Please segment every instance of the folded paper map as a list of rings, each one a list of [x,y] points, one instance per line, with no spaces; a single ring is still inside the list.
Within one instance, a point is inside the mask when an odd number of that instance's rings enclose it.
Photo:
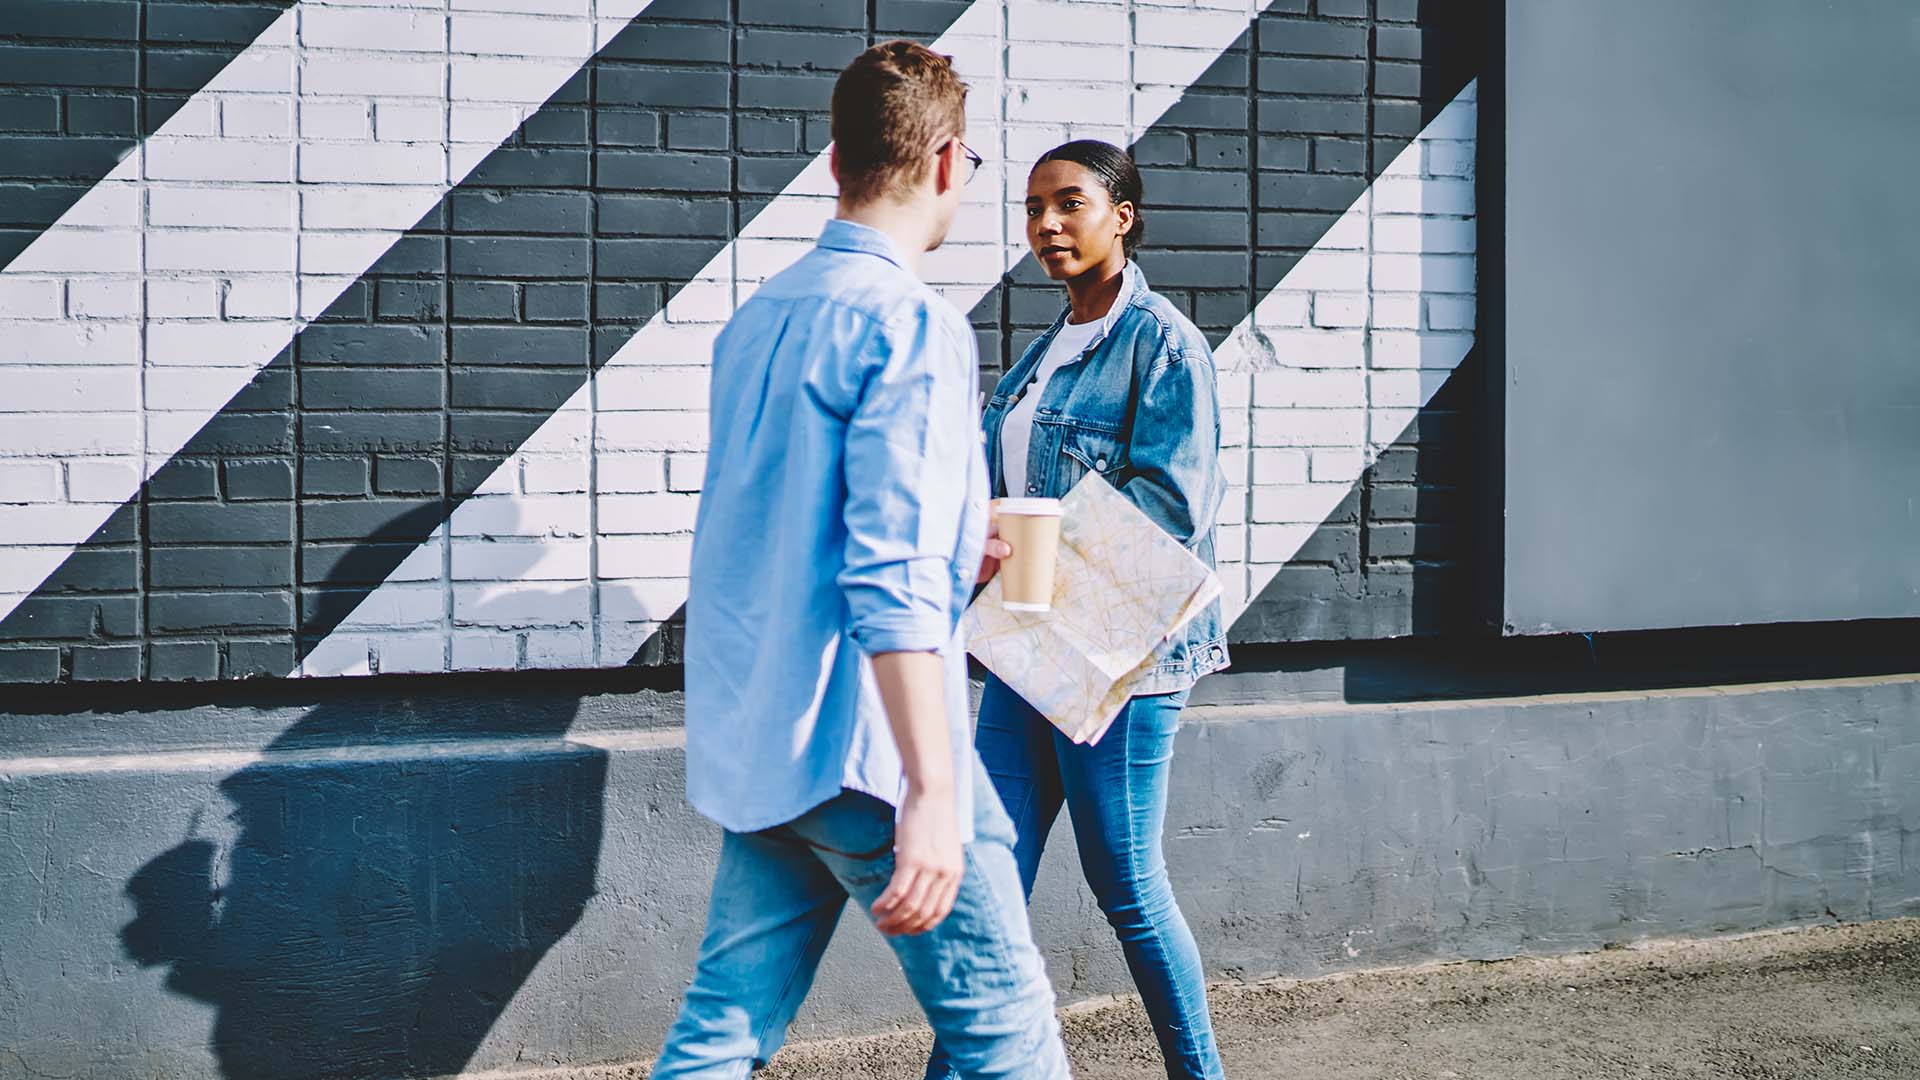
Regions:
[[[1089,473],[1062,499],[1062,533],[1050,612],[1011,612],[1004,605],[999,577],[990,582],[965,614],[970,653],[1078,744],[1097,742],[1151,668],[1159,646],[1199,614],[1222,592],[1216,575],[1098,474]]]

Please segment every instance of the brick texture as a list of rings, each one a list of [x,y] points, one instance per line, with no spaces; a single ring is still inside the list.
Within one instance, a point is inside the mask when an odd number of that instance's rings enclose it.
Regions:
[[[831,205],[819,170],[834,72],[870,41],[901,34],[943,41],[972,83],[969,139],[989,160],[925,276],[973,317],[988,385],[1059,313],[1060,291],[1022,258],[1025,163],[1069,136],[1131,143],[1147,181],[1145,273],[1217,345],[1231,498],[1221,520],[1222,572],[1243,640],[1271,641],[1439,632],[1455,609],[1467,532],[1460,464],[1473,424],[1468,394],[1441,390],[1473,338],[1473,106],[1442,113],[1478,68],[1466,11],[1382,0],[923,0],[655,3],[630,23],[595,25],[566,5],[314,5],[295,29],[283,3],[219,0],[19,0],[0,12],[0,366],[0,552],[0,682],[177,680],[670,662],[704,463],[707,350],[737,301],[804,250]]]

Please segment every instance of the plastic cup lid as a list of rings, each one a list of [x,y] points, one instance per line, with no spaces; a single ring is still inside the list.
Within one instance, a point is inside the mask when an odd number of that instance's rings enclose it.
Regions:
[[[1005,514],[1032,516],[1058,516],[1062,513],[1060,500],[1048,498],[1005,498],[998,501],[998,513]]]

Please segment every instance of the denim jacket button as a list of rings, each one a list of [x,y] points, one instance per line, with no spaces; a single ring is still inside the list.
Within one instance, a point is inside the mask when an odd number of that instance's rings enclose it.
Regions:
[[[1108,460],[1104,458],[1099,458],[1096,463],[1096,469],[1104,471],[1108,466]]]
[[[1030,483],[1027,487],[1027,491],[1030,493],[1036,493],[1039,489],[1037,484]]]

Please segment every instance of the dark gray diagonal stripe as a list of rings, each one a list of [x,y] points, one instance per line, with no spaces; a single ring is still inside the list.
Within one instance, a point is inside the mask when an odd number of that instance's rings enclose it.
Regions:
[[[1478,43],[1488,13],[1483,0],[1373,0],[1354,4],[1322,3],[1320,15],[1262,15],[1131,148],[1145,178],[1147,235],[1137,259],[1153,287],[1183,309],[1215,346],[1295,266],[1406,146],[1482,69],[1483,51]],[[970,311],[987,368],[1004,371],[1061,311],[1061,289],[1027,257]],[[630,663],[646,665],[680,662],[684,628],[683,609],[639,649]],[[1284,624],[1287,617],[1263,607],[1250,626]],[[1318,537],[1301,559],[1332,549]],[[1372,471],[1358,483],[1352,504],[1374,480]]]
[[[819,0],[797,17],[791,4],[744,0],[737,25],[707,0],[657,0],[268,366],[0,627],[0,641],[60,650],[63,678],[201,678],[287,673],[413,551],[826,145],[830,88],[839,69],[877,36],[936,36],[969,5],[963,0],[881,6],[900,13],[874,25],[860,0]]]
[[[5,0],[0,3],[0,270],[13,261],[25,248],[262,33],[294,0],[158,2],[154,0]]]

